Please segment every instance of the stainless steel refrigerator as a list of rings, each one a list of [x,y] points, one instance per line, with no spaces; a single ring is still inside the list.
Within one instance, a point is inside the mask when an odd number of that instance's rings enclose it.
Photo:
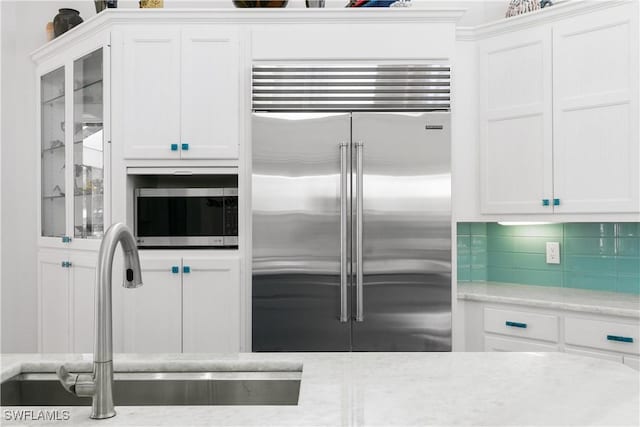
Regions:
[[[431,66],[307,67],[254,66],[252,137],[252,206],[253,216],[252,329],[253,351],[451,351],[451,197],[450,134],[448,67]],[[393,85],[395,97],[388,96]]]

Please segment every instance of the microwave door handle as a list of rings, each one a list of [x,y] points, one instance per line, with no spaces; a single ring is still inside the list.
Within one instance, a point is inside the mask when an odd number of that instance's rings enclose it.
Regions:
[[[356,152],[356,240],[356,318],[356,322],[363,322],[363,314],[364,310],[363,301],[363,142],[355,142]]]
[[[346,323],[348,319],[347,292],[347,258],[348,254],[347,249],[347,200],[348,178],[348,165],[347,161],[348,149],[348,143],[340,143],[340,166],[341,170],[340,175],[340,319],[340,323]]]

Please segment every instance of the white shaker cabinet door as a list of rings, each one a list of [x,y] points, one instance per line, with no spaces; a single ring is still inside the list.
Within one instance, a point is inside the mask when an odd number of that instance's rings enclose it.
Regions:
[[[121,116],[123,124],[120,134],[123,141],[125,159],[180,159],[180,31],[178,27],[164,25],[156,26],[149,25],[139,29],[122,31],[122,70],[116,70],[115,74],[123,73],[118,80],[122,112]]]
[[[181,114],[182,119],[181,134],[181,159],[234,159],[238,157],[239,99],[239,62],[238,31],[231,28],[226,29],[195,27],[185,27],[182,31],[182,75]]]
[[[552,148],[551,77],[551,35],[548,25],[496,36],[479,42],[480,122],[480,163],[481,213],[552,213]],[[543,204],[543,199],[549,200],[548,204]]]
[[[143,286],[131,289],[124,289],[122,298],[124,307],[123,322],[125,351],[139,353],[180,353],[182,349],[181,336],[181,309],[182,305],[181,278],[181,259],[177,257],[141,254],[141,262]]]
[[[64,263],[69,262],[66,252],[58,251],[41,251],[38,256],[39,315],[39,351],[46,353],[66,353],[72,351],[69,338],[70,332],[70,321],[69,317],[70,311],[69,276],[70,268]]]
[[[239,287],[240,283],[239,270],[239,259],[234,257],[226,259],[215,259],[200,257],[184,257],[183,262],[183,340],[185,353],[196,352],[238,352],[240,348],[239,304],[240,300]]]
[[[554,96],[554,196],[556,200],[555,212],[568,213],[595,212],[640,212],[640,197],[638,107],[638,18],[637,5],[628,4],[557,23],[553,26]]]
[[[71,268],[69,269],[70,275],[70,286],[72,297],[71,323],[72,343],[72,349],[74,353],[89,353],[93,352],[94,346],[94,325],[96,274],[97,259],[98,255],[93,253],[79,254],[70,256]]]

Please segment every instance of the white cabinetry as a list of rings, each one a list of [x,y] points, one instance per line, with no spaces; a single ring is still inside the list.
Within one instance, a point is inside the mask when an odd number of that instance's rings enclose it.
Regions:
[[[97,254],[86,252],[75,252],[56,250],[41,250],[38,257],[39,309],[39,352],[79,352],[84,353],[93,351],[94,321],[94,302]]]
[[[236,29],[193,26],[169,26],[141,25],[135,29],[125,30],[115,38],[121,40],[122,76],[116,81],[120,82],[119,93],[122,106],[122,129],[116,134],[121,135],[125,159],[233,159],[238,157],[239,113],[239,62],[238,33]]]
[[[545,213],[549,208],[542,205],[542,199],[551,197],[552,191],[552,119],[551,96],[551,34],[549,26],[541,26],[481,41],[479,46],[480,110],[480,130],[481,140],[480,157],[481,183],[481,208],[484,213]]]
[[[559,22],[553,28],[553,109],[554,137],[553,141],[554,173],[554,197],[561,202],[553,211],[562,213],[587,212],[639,212],[640,178],[638,164],[640,157],[638,135],[638,34],[637,11],[634,18],[631,7],[619,7]]]
[[[585,213],[617,213],[640,212],[640,181],[637,165],[640,158],[638,120],[638,5],[625,4],[526,29],[502,33],[479,41],[480,159],[481,214]]]
[[[560,351],[573,354],[615,361],[639,369],[638,363],[640,328],[640,320],[636,318],[610,316],[519,305],[465,300],[460,306],[463,310],[462,317],[463,321],[458,323],[464,331],[464,343],[465,351]]]
[[[144,285],[127,294],[124,299],[125,313],[125,351],[141,353],[212,352],[238,352],[240,347],[239,308],[239,259],[235,257],[214,257],[210,255],[192,255],[143,252],[141,257],[143,280]]]

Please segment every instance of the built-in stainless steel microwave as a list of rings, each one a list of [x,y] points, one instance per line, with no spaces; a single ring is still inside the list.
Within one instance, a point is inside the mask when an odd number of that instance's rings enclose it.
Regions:
[[[139,248],[185,247],[238,247],[238,188],[137,188],[135,192],[134,230]]]

